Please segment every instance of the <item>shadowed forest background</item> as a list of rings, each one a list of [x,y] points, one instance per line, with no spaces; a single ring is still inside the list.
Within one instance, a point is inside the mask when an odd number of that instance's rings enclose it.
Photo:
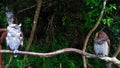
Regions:
[[[83,45],[86,37],[88,33],[94,26],[98,19],[103,6],[103,0],[43,0],[41,6],[40,13],[37,24],[36,29],[34,33],[34,37],[31,45],[28,51],[35,52],[45,53],[54,51],[65,48],[72,48],[83,49]],[[33,22],[36,9],[37,5],[37,0],[1,0],[0,3],[0,28],[5,28],[7,27],[5,11],[6,6],[13,11],[14,15],[15,15],[15,19],[17,24],[22,23],[22,29],[24,36],[24,46],[21,48],[24,52],[28,44],[28,42],[30,38],[31,31],[33,27]],[[81,55],[74,53],[65,53],[59,55],[48,58],[44,58],[32,56],[28,56],[24,59],[24,55],[18,55],[18,57],[17,58],[13,58],[9,66],[9,68],[30,68],[28,67],[35,68],[83,68],[83,64],[82,55]],[[104,13],[99,25],[95,31],[93,33],[89,39],[86,50],[86,52],[94,54],[93,43],[95,33],[101,30],[102,30],[107,33],[111,41],[110,52],[109,56],[112,57],[118,46],[118,42],[120,41],[120,1],[118,0],[107,0],[106,9],[105,7]],[[87,64],[88,68],[105,68],[105,62],[97,59],[87,59]],[[4,66],[5,65],[7,64],[9,60],[10,54],[2,54],[3,62]],[[6,47],[6,43],[4,40],[2,48],[4,49],[8,49],[7,45]],[[116,65],[112,65],[113,68],[116,68]],[[120,55],[118,55],[117,58],[120,59]]]

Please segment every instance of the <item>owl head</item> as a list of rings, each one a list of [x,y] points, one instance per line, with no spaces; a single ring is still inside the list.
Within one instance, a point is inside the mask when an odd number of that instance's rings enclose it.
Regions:
[[[109,37],[107,35],[104,31],[100,31],[96,33],[94,41],[98,43],[103,43],[104,41],[108,41],[106,42],[110,43]]]

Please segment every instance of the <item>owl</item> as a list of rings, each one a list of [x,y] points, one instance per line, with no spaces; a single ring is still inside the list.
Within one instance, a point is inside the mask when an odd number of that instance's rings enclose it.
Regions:
[[[7,28],[7,33],[6,40],[7,46],[8,46],[10,50],[14,51],[14,53],[18,51],[18,50],[22,45],[23,47],[23,34],[21,30],[21,24],[17,25],[18,24],[10,24]],[[14,54],[14,57],[18,57],[16,56],[18,55]]]
[[[110,41],[108,36],[107,35],[104,31],[100,31],[96,33],[94,40],[94,50],[97,56],[102,56],[103,57],[108,56],[109,52]]]

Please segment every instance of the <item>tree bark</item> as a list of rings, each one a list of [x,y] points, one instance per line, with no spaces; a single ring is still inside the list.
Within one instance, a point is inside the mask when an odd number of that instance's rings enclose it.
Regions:
[[[34,19],[32,29],[31,34],[29,39],[28,44],[25,50],[26,50],[27,52],[30,47],[32,43],[34,36],[34,32],[35,34],[36,27],[40,13],[41,6],[42,2],[42,0],[38,0],[37,4],[38,2],[37,7],[35,12]],[[26,58],[28,56],[26,55],[23,57]]]
[[[106,5],[106,1],[108,0],[104,0],[103,5],[103,9],[102,7],[101,13],[98,20],[93,28],[91,29],[86,37],[83,47],[83,51],[85,52],[88,41],[90,37],[95,30],[98,26],[99,25],[101,20],[103,16],[104,10]],[[84,68],[87,68],[87,65],[85,56],[83,56],[83,58]]]
[[[15,53],[17,54],[21,54],[26,55],[37,56],[46,58],[49,57],[55,56],[63,53],[74,52],[82,55],[88,57],[86,58],[90,58],[102,60],[107,62],[111,62],[118,65],[120,64],[120,60],[119,60],[115,57],[110,58],[112,57],[99,57],[93,54],[88,53],[78,49],[74,48],[66,48],[52,52],[46,53],[39,53],[33,52],[23,51],[19,51]],[[7,50],[0,50],[0,53],[9,53],[13,54],[14,52],[15,51]]]
[[[118,48],[117,49],[113,55],[113,57],[117,57],[120,51],[120,41],[118,44]],[[112,64],[110,61],[108,65],[110,68]],[[118,66],[118,68],[120,68],[120,64],[116,66]]]

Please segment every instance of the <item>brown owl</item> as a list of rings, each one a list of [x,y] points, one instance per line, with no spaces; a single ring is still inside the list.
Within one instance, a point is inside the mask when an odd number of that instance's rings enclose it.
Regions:
[[[96,33],[94,40],[94,50],[97,56],[104,56],[102,57],[108,56],[109,52],[110,41],[108,36],[107,35],[104,31],[100,31]]]

